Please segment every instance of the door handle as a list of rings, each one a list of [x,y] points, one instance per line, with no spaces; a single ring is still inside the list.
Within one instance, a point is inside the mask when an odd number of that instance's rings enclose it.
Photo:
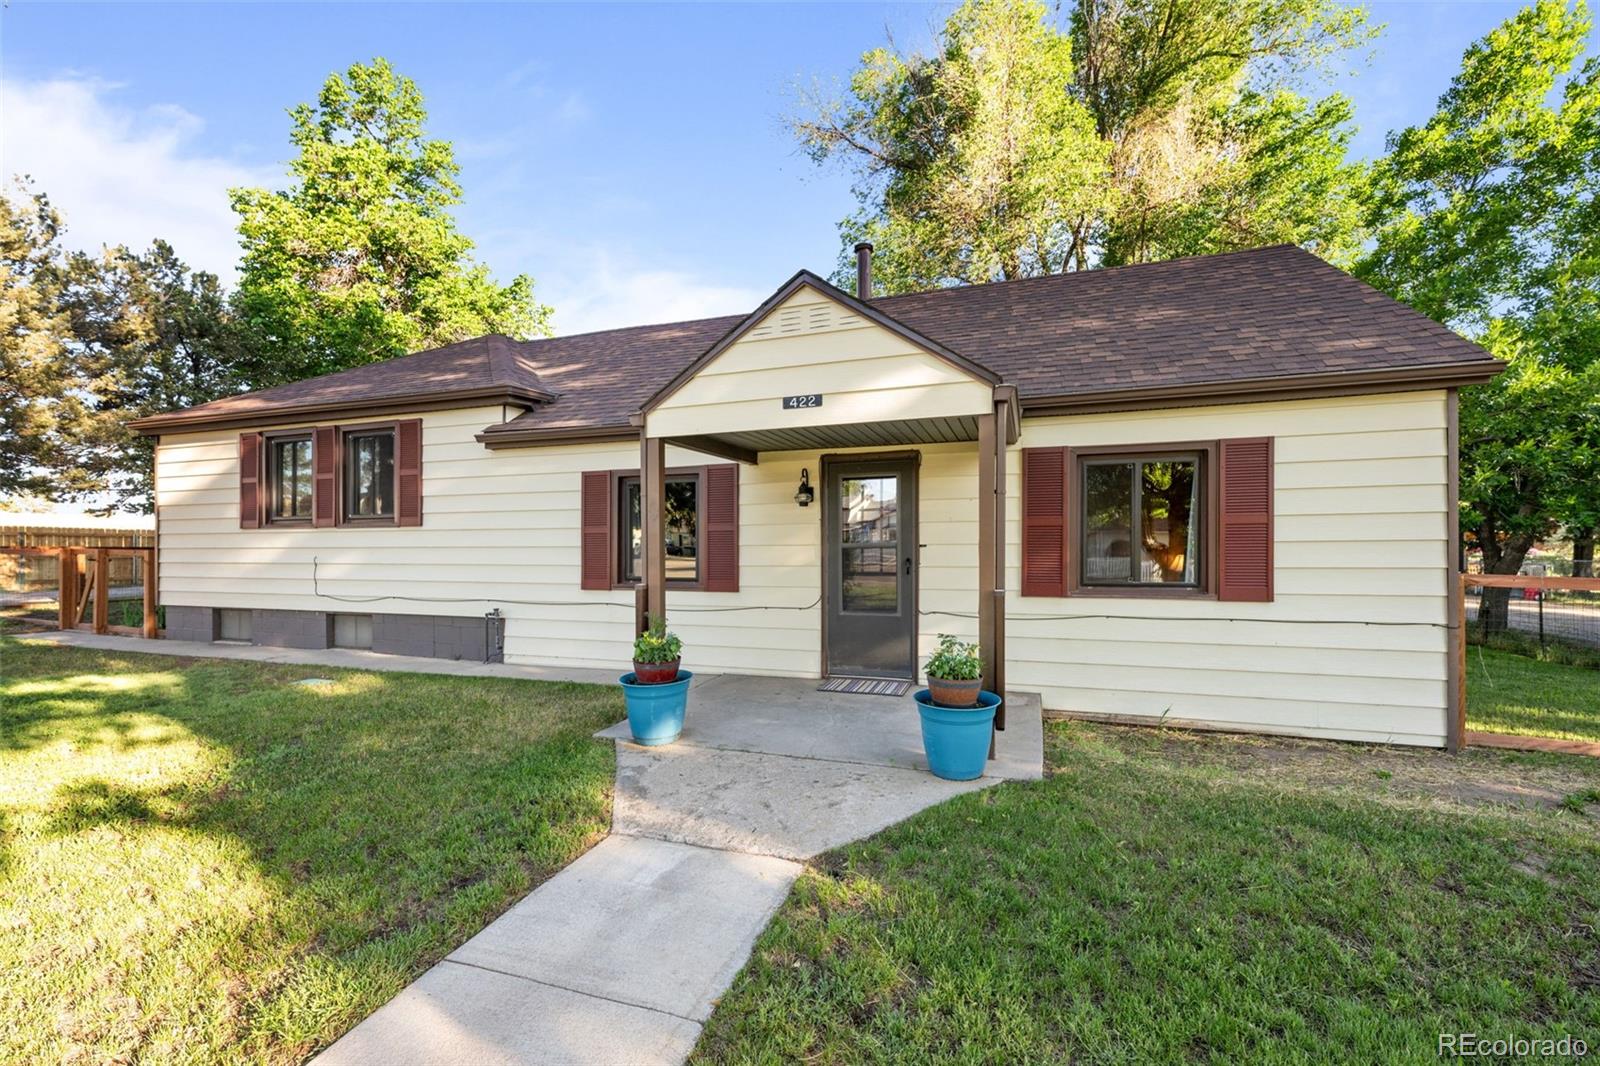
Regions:
[[[904,561],[904,573],[907,577],[911,575],[912,567],[912,560],[910,557],[906,557]]]

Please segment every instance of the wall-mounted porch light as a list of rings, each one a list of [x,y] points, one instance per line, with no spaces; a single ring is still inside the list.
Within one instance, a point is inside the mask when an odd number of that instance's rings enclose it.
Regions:
[[[811,504],[815,497],[814,490],[809,481],[809,473],[808,469],[803,468],[799,486],[793,497],[797,504],[803,508]]]

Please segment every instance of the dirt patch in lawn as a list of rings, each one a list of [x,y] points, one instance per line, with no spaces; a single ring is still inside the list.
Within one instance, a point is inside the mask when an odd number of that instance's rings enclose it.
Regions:
[[[1424,803],[1476,808],[1493,807],[1545,810],[1572,805],[1569,798],[1593,788],[1600,779],[1600,764],[1584,757],[1471,749],[1455,755],[1432,749],[1096,724],[1092,727],[1100,739],[1133,754],[1158,754],[1176,764],[1195,766],[1289,789],[1346,790],[1382,800],[1411,804]]]

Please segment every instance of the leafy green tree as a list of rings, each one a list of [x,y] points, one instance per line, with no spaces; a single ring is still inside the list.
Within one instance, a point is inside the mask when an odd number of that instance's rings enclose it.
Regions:
[[[291,140],[298,154],[291,164],[292,183],[287,190],[235,189],[231,194],[245,253],[236,305],[253,341],[246,372],[252,386],[266,385],[343,369],[490,332],[526,337],[548,333],[549,309],[535,300],[532,279],[523,274],[502,287],[472,257],[473,243],[458,231],[450,209],[462,200],[451,145],[425,136],[426,113],[419,89],[381,58],[328,77],[315,103],[293,108]]]
[[[1357,271],[1379,287],[1481,342],[1512,364],[1496,382],[1462,391],[1462,521],[1493,573],[1517,573],[1534,541],[1554,535],[1559,527],[1592,531],[1600,512],[1600,210],[1594,195],[1600,179],[1600,57],[1583,58],[1591,24],[1584,4],[1539,0],[1473,44],[1430,121],[1391,135],[1386,158],[1375,167],[1372,221],[1378,240]],[[1505,598],[1501,589],[1484,603],[1487,625],[1503,625]]]
[[[978,282],[1054,272],[1085,262],[1090,226],[1107,189],[1106,150],[1094,133],[1091,114],[1071,95],[1072,63],[1069,42],[1047,24],[1044,6],[1031,0],[971,0],[948,17],[938,55],[928,58],[903,56],[882,48],[867,53],[851,84],[851,102],[817,107],[818,114],[795,122],[799,139],[817,161],[841,154],[856,163],[863,211],[842,225],[846,246],[871,238],[881,251],[874,272],[887,290],[896,291],[957,281]]]
[[[1324,0],[1081,0],[1065,33],[1036,0],[967,0],[947,21],[931,58],[877,49],[864,55],[846,102],[811,103],[815,113],[794,123],[800,141],[818,161],[837,158],[854,166],[861,209],[844,224],[840,275],[848,275],[848,248],[863,237],[879,245],[877,274],[887,291],[987,281],[1285,241],[1298,242],[1338,262],[1352,258],[1360,241],[1362,170],[1345,162],[1351,108],[1341,96],[1311,102],[1290,89],[1290,79],[1366,38],[1363,11]]]
[[[167,243],[159,240],[143,255],[118,246],[97,256],[78,254],[70,257],[62,299],[73,339],[73,360],[88,407],[74,434],[58,446],[84,476],[84,490],[107,495],[121,509],[147,512],[152,509],[153,442],[126,428],[130,419],[200,404],[239,390],[240,335],[216,275],[189,269]]]
[[[53,499],[83,488],[85,476],[62,463],[60,441],[80,425],[86,413],[70,350],[70,324],[59,303],[66,272],[66,256],[60,245],[62,221],[45,194],[20,181],[10,195],[0,195],[0,390],[0,496],[27,495]]]

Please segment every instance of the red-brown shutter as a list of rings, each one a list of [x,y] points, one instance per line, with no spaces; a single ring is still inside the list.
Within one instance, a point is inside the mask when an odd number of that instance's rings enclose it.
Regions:
[[[420,419],[401,420],[396,427],[396,476],[397,480],[396,517],[398,526],[420,526],[422,521],[422,423]]]
[[[261,482],[262,464],[262,435],[258,433],[240,434],[239,443],[240,528],[257,528],[261,525],[264,499]]]
[[[738,482],[738,463],[707,466],[704,471],[703,486],[706,496],[701,512],[705,528],[699,531],[700,549],[700,564],[703,568],[703,586],[708,591],[735,592],[739,591]]]
[[[1022,449],[1022,514],[1021,595],[1063,597],[1067,593],[1068,535],[1067,499],[1068,451],[1065,447]]]
[[[1240,438],[1220,441],[1219,592],[1219,600],[1267,602],[1273,600],[1273,438]]]
[[[337,522],[339,507],[337,477],[339,465],[339,439],[336,427],[315,427],[313,434],[313,526],[334,526]]]
[[[612,474],[608,471],[589,471],[582,474],[580,507],[581,549],[580,587],[584,589],[609,589],[612,583],[611,570],[612,547],[611,492]]]

